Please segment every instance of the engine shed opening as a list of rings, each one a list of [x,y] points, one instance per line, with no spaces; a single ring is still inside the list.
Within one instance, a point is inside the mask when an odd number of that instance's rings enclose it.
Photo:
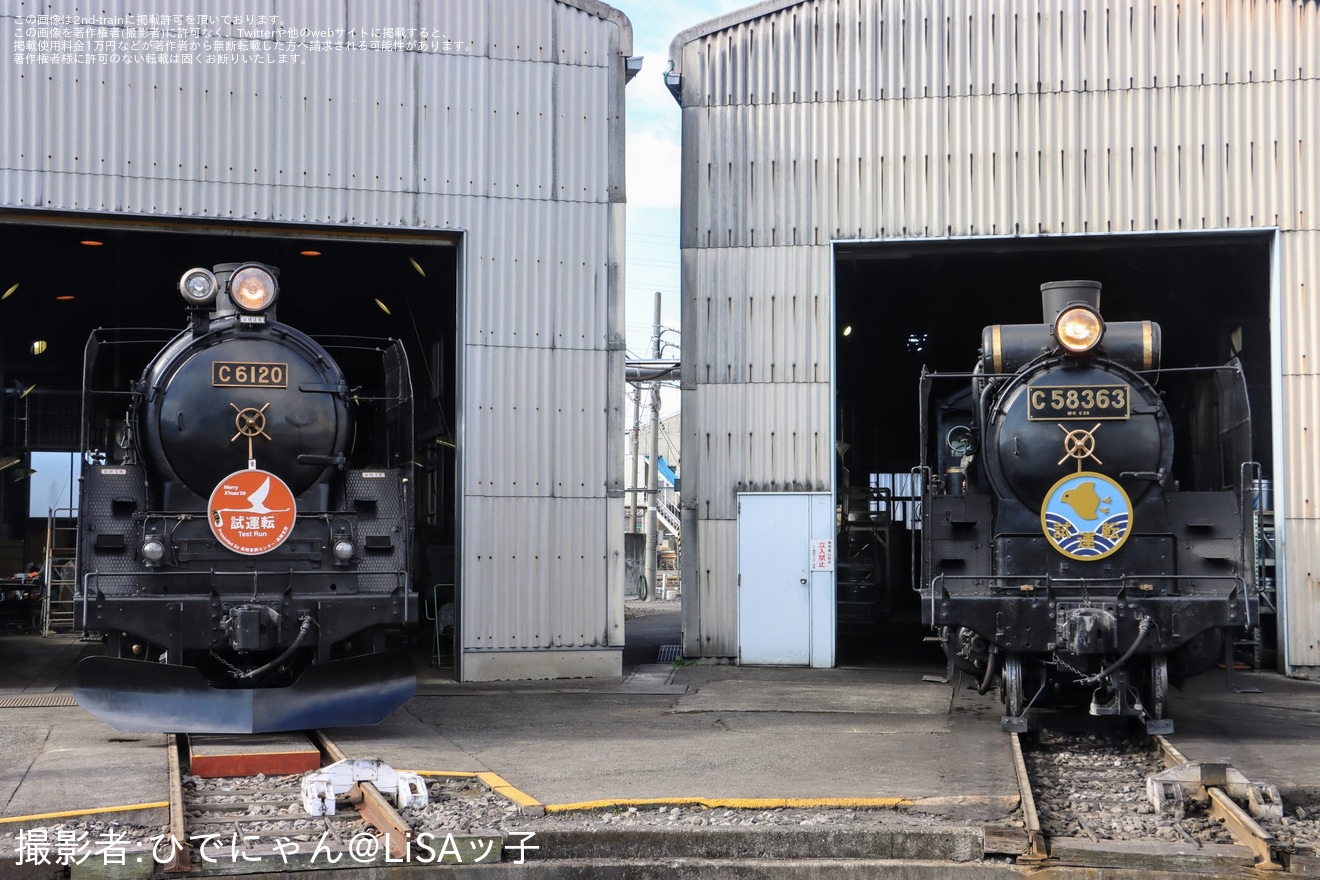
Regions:
[[[939,649],[921,644],[923,630],[913,582],[913,535],[919,524],[919,487],[911,475],[920,458],[918,387],[922,371],[967,373],[977,362],[983,327],[996,324],[1042,323],[1041,283],[1088,278],[1103,283],[1100,310],[1105,321],[1155,321],[1163,330],[1162,367],[1220,365],[1237,356],[1245,374],[1251,413],[1251,454],[1267,480],[1274,476],[1273,360],[1278,335],[1271,326],[1273,230],[1232,232],[834,243],[835,307],[836,553],[837,640],[839,663],[865,662],[883,652],[936,657]],[[1273,614],[1262,614],[1263,646],[1275,645]],[[932,395],[955,391],[966,380],[949,380]],[[1190,472],[1174,474],[1186,482]]]
[[[0,303],[0,385],[5,389],[0,417],[0,458],[19,460],[0,474],[0,564],[16,572],[45,552],[47,522],[30,514],[47,507],[33,498],[33,453],[78,453],[82,437],[81,390],[85,346],[93,328],[185,328],[187,319],[177,283],[187,269],[237,261],[257,261],[280,269],[276,319],[351,353],[357,339],[401,339],[409,359],[414,393],[417,509],[413,583],[431,620],[444,603],[454,602],[457,521],[456,462],[458,387],[457,330],[461,249],[459,236],[256,224],[104,222],[105,218],[12,214],[0,216],[0,250],[7,255],[0,288],[8,292]],[[123,364],[122,384],[136,380],[145,362]],[[451,608],[444,619],[458,620]]]

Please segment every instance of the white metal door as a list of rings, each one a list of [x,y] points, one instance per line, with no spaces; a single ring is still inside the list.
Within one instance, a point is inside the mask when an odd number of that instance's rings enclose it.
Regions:
[[[834,650],[833,549],[830,495],[819,493],[745,493],[739,495],[738,556],[739,565],[738,612],[739,663],[750,665],[832,666]]]

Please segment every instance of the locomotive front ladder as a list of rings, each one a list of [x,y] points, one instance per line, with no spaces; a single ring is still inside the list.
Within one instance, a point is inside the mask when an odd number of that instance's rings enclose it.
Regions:
[[[77,510],[73,508],[50,508],[48,512],[44,564],[42,569],[46,587],[42,603],[42,620],[41,633],[43,637],[58,631],[67,631],[73,629],[74,605],[73,595],[76,584],[76,559],[78,531]]]

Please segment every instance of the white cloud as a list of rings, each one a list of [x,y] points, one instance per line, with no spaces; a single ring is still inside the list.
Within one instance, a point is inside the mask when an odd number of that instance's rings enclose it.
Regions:
[[[644,128],[633,126],[627,138],[627,200],[629,206],[678,209],[681,165],[680,142],[676,134],[662,126],[652,125]]]
[[[669,65],[668,53],[670,41],[682,30],[723,12],[747,4],[740,0],[672,0],[662,3],[646,0],[617,0],[611,4],[628,15],[634,30],[633,53],[645,57],[642,70],[626,88],[627,112],[627,198],[630,206],[678,209],[681,159],[681,110],[665,85],[664,75]]]

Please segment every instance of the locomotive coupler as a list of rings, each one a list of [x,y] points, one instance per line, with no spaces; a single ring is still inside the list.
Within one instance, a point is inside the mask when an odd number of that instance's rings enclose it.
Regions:
[[[308,615],[303,617],[297,636],[291,644],[275,659],[258,668],[241,673],[238,677],[244,679],[256,680],[270,671],[278,668],[289,658],[293,656],[308,640],[317,624],[313,617]]]
[[[1067,646],[1067,652],[1078,655],[1086,655],[1110,653],[1115,649],[1118,625],[1114,613],[1108,608],[1084,607],[1065,608],[1061,603],[1057,620],[1056,643]]]
[[[271,649],[279,643],[279,634],[282,615],[273,607],[266,605],[243,604],[231,608],[222,625],[229,638],[231,648],[236,651],[253,651]]]
[[[1125,652],[1115,661],[1101,671],[1092,676],[1080,680],[1079,684],[1089,685],[1099,683],[1119,671],[1137,651],[1145,640],[1154,624],[1150,616],[1143,616],[1138,628],[1137,634],[1133,642]],[[1119,687],[1116,682],[1115,687]]]

